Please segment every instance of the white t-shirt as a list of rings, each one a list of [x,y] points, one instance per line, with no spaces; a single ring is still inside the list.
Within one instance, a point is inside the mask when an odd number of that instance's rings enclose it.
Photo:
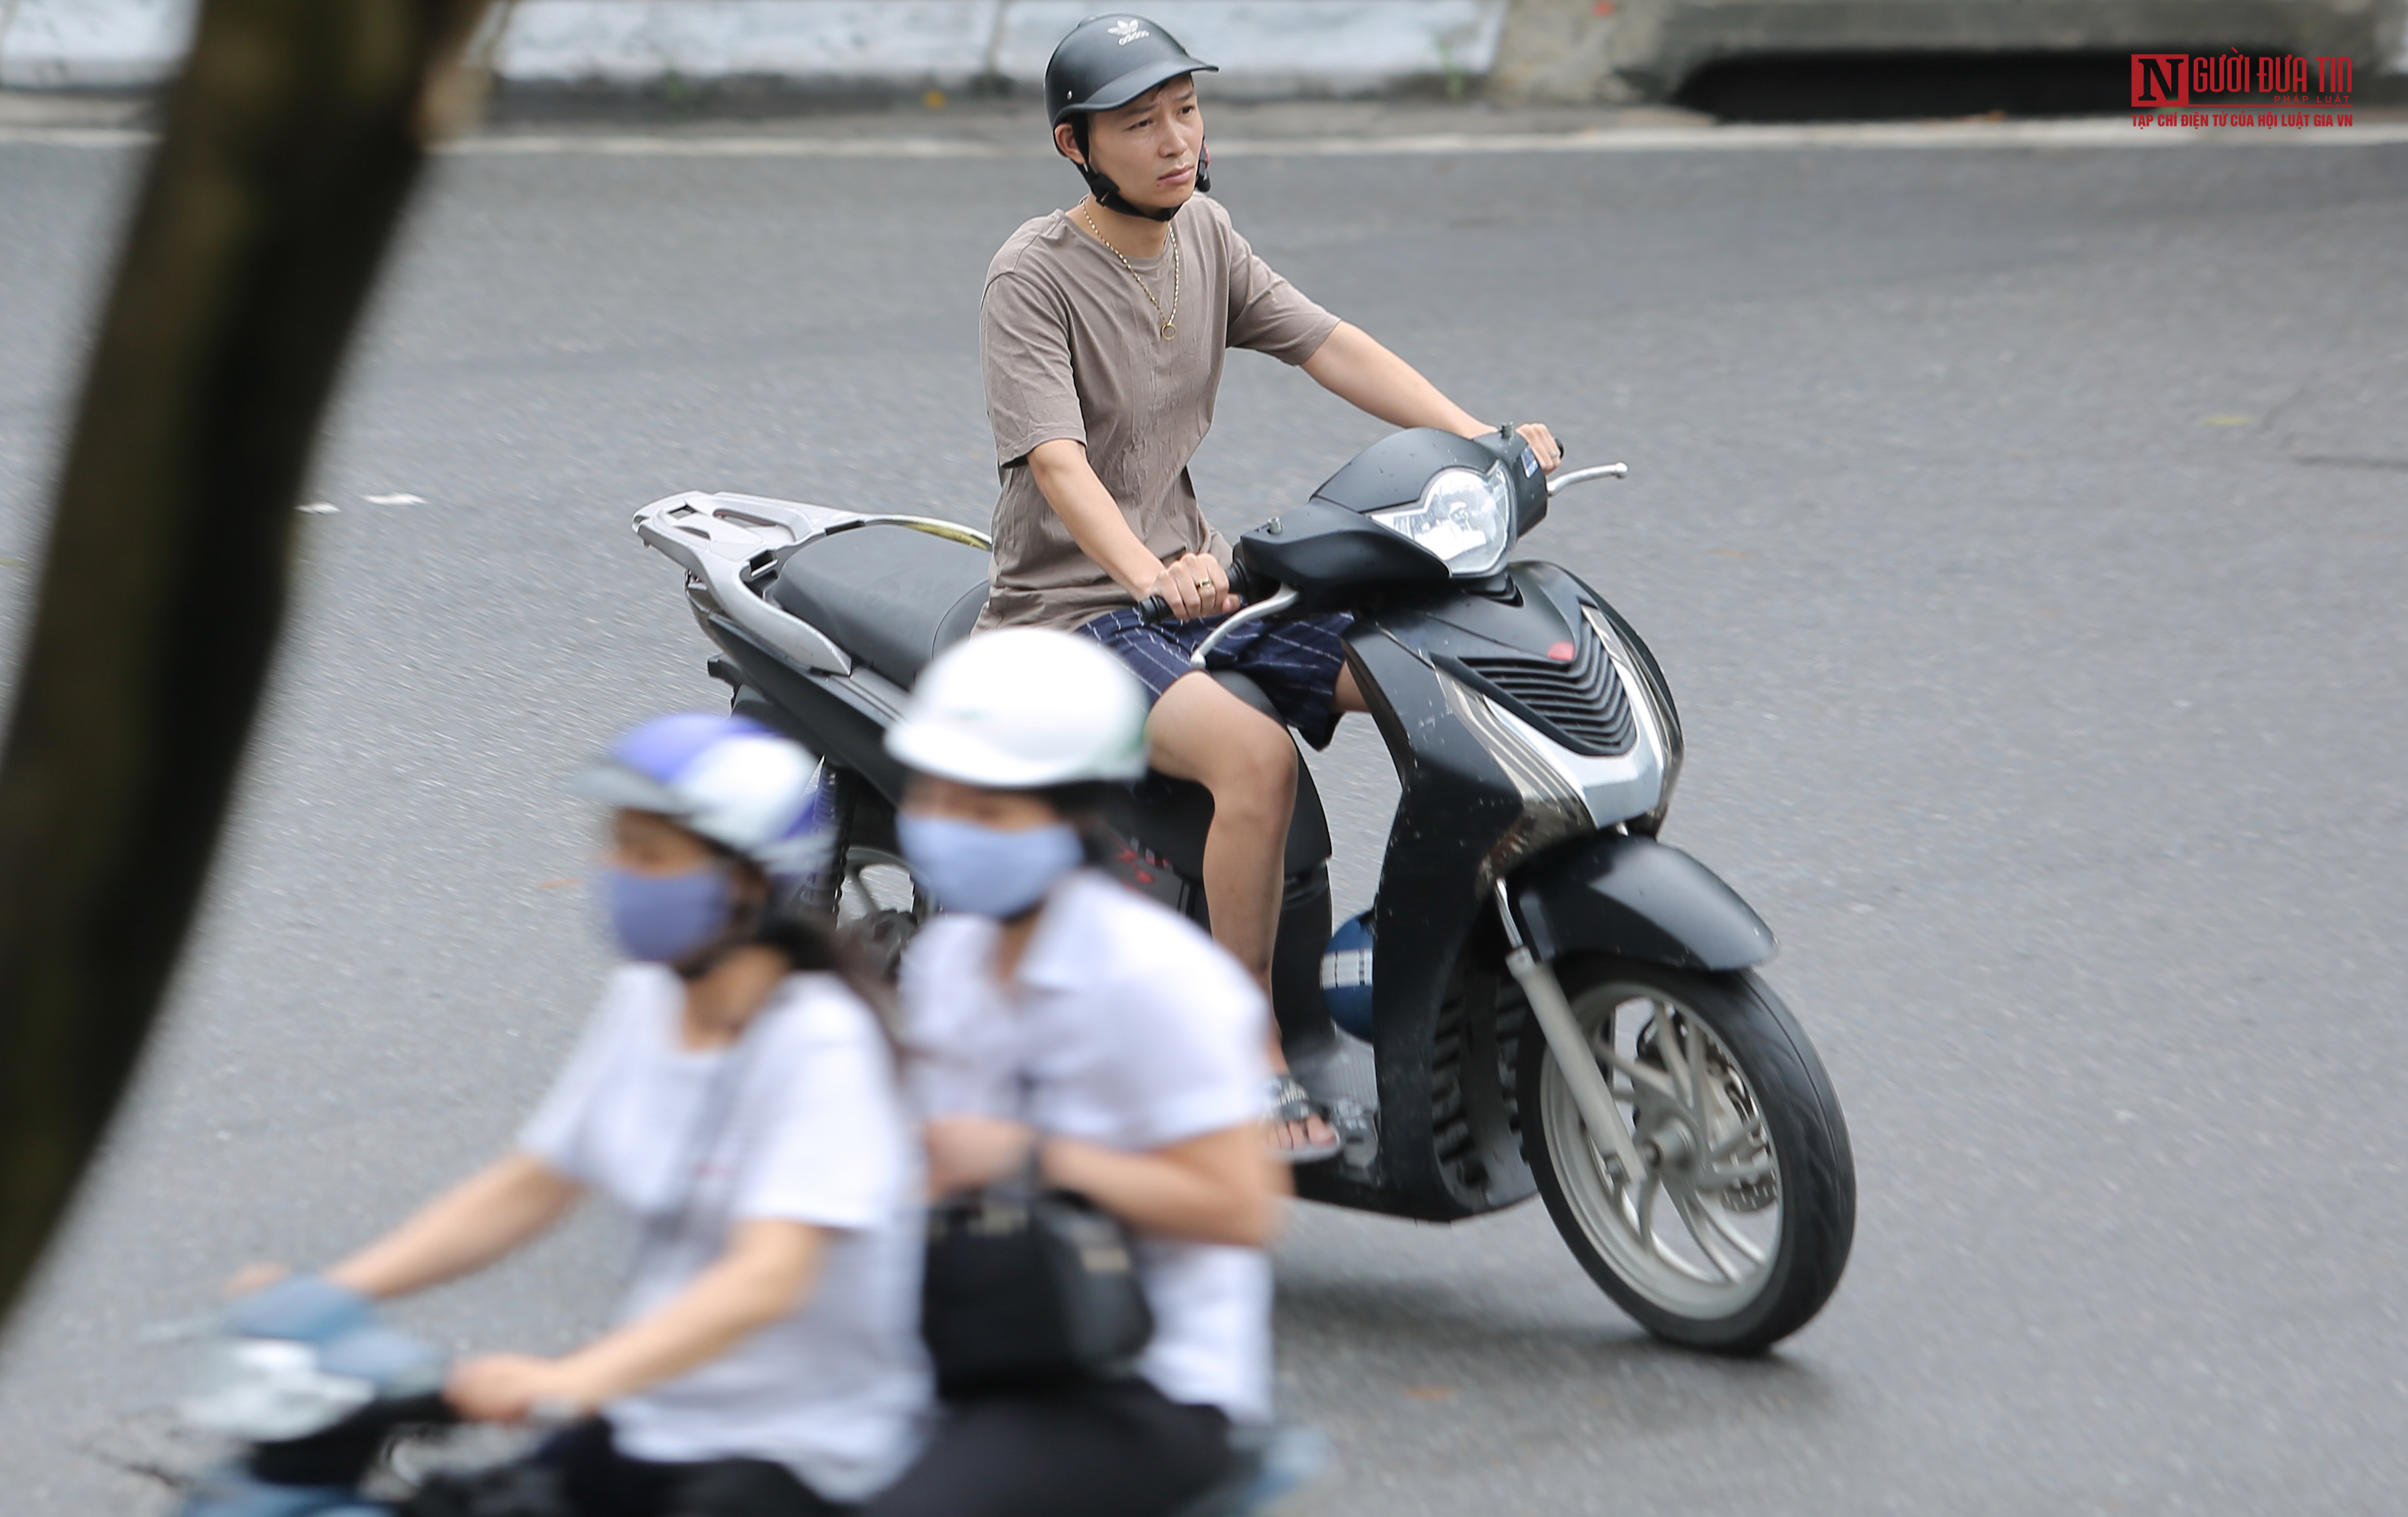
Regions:
[[[1022,995],[1009,997],[990,971],[998,926],[993,920],[953,914],[937,917],[912,941],[900,980],[911,1049],[911,1092],[924,1115],[972,1114],[1030,1121],[1046,1132],[1128,1152],[1149,1151],[1259,1119],[1268,1069],[1267,1003],[1238,964],[1190,922],[1099,874],[1081,869],[1055,887],[1016,973]],[[1261,1250],[1140,1237],[1138,1267],[1157,1327],[1139,1368],[1164,1395],[1182,1403],[1217,1406],[1241,1423],[1269,1420],[1271,1275]],[[1024,1069],[1031,1081],[1025,1109],[1019,1077]]]
[[[748,1456],[779,1462],[830,1501],[855,1502],[890,1481],[914,1455],[930,1391],[916,1324],[923,1235],[921,1162],[887,1046],[869,1009],[833,975],[790,976],[732,1050],[692,1052],[679,1042],[684,985],[659,966],[626,966],[615,973],[576,1053],[520,1137],[520,1146],[563,1175],[606,1194],[647,1224],[638,1266],[618,1316],[624,1324],[654,1311],[723,1254],[732,1219],[792,1220],[827,1230],[824,1264],[804,1305],[707,1365],[604,1408],[620,1448],[638,1458],[681,1462]]]

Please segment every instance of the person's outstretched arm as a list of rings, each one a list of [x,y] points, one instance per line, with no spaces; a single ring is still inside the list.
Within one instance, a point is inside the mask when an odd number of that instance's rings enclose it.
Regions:
[[[476,1420],[515,1423],[549,1401],[579,1415],[708,1364],[799,1307],[815,1282],[824,1252],[824,1232],[819,1227],[787,1219],[739,1220],[722,1256],[660,1308],[569,1354],[552,1360],[514,1354],[487,1355],[460,1364],[446,1385],[446,1396],[461,1413]]]
[[[1497,429],[1464,411],[1408,363],[1353,323],[1340,322],[1302,365],[1306,373],[1325,388],[1367,413],[1398,427],[1428,427],[1469,437],[1490,434]],[[1546,425],[1528,422],[1518,429],[1539,457],[1541,468],[1551,471],[1560,463],[1561,451]]]
[[[327,1272],[330,1280],[378,1299],[405,1295],[488,1267],[543,1233],[569,1209],[582,1192],[580,1186],[529,1153],[517,1151],[437,1197],[397,1228]]]

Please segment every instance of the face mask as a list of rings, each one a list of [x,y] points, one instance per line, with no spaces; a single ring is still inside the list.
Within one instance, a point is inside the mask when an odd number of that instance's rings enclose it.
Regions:
[[[916,816],[906,813],[897,817],[898,838],[910,866],[940,907],[946,909],[1003,920],[1015,918],[1037,905],[1055,881],[1083,862],[1083,850],[1077,829],[1066,823],[1021,830],[1004,831],[956,819]]]
[[[712,865],[672,875],[648,875],[607,866],[595,870],[595,881],[604,901],[611,935],[624,957],[638,962],[678,964],[712,943],[727,927],[731,905],[731,880],[725,866]]]

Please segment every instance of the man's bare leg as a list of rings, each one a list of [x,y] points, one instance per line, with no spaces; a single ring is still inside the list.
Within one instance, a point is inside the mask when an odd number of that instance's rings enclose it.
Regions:
[[[1207,677],[1192,675],[1175,681],[1155,703],[1147,729],[1153,766],[1164,773],[1202,783],[1213,795],[1214,814],[1206,840],[1203,871],[1213,937],[1254,977],[1268,998],[1283,884],[1283,852],[1297,790],[1297,751],[1285,729]],[[1307,1123],[1289,1123],[1277,1141],[1286,1149],[1326,1145],[1334,1134],[1317,1116]],[[1274,1023],[1269,1052],[1274,1069],[1288,1068]]]
[[[1369,708],[1350,667],[1341,665],[1335,681],[1332,703],[1333,709],[1341,715],[1349,713],[1367,713]]]

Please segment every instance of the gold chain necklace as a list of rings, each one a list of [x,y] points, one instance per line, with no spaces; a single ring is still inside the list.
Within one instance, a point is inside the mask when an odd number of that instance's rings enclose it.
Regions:
[[[1169,243],[1173,267],[1173,298],[1169,311],[1165,313],[1161,305],[1142,278],[1125,256],[1104,236],[1090,212],[1082,210],[1081,215],[1098,242],[1111,253],[1138,285],[1159,319],[1161,338],[1167,342],[1176,337],[1176,322],[1182,293],[1182,265],[1179,236],[1174,223],[1169,228]]]

